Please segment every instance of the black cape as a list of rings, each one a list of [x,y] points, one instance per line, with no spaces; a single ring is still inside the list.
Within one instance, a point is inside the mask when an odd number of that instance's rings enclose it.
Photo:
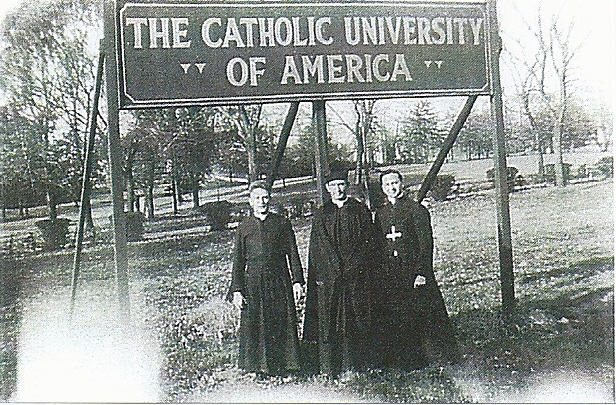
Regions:
[[[343,371],[362,368],[369,366],[373,352],[371,348],[371,291],[373,262],[371,254],[374,250],[375,236],[371,214],[363,204],[356,200],[349,198],[340,209],[330,201],[317,209],[313,218],[309,247],[307,292],[303,340],[304,340],[306,368],[308,372],[319,372],[334,376]]]
[[[454,327],[448,315],[446,307],[434,273],[433,264],[433,238],[430,214],[424,206],[407,197],[402,197],[392,205],[388,200],[376,209],[375,224],[379,234],[379,241],[383,254],[383,264],[379,282],[383,305],[379,308],[381,312],[375,327],[375,332],[382,336],[380,349],[383,365],[411,369],[425,366],[429,360],[438,359],[455,362],[458,358],[458,350]],[[413,288],[413,283],[419,274],[426,278],[426,285]]]
[[[283,374],[287,371],[295,371],[300,369],[300,359],[296,309],[292,289],[292,283],[304,283],[303,273],[298,253],[295,236],[289,221],[281,215],[270,212],[263,222],[253,215],[243,219],[236,231],[233,259],[232,281],[227,298],[232,301],[233,292],[240,291],[245,299],[245,304],[241,312],[239,335],[239,349],[238,366],[248,371],[259,372],[267,374]]]

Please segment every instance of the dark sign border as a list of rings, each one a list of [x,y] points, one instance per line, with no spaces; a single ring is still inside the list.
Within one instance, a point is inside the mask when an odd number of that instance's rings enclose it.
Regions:
[[[242,1],[196,3],[186,2],[160,2],[153,0],[120,2],[116,1],[115,23],[116,27],[116,55],[118,63],[118,82],[120,109],[130,109],[208,105],[257,104],[268,103],[323,100],[376,99],[449,96],[491,95],[491,33],[489,28],[492,23],[485,2],[428,1],[396,1],[342,2],[338,1],[326,2],[302,2],[264,1],[257,3]],[[383,91],[374,90],[362,91],[320,92],[300,92],[293,94],[216,97],[170,98],[166,99],[136,100],[128,94],[127,89],[123,28],[121,24],[121,14],[126,7],[134,6],[147,7],[167,7],[171,6],[184,7],[256,7],[261,8],[274,6],[293,7],[308,7],[313,5],[330,5],[334,7],[372,6],[377,7],[402,7],[406,6],[429,7],[446,7],[480,8],[486,24],[485,29],[484,51],[485,59],[485,82],[481,87],[471,88],[417,90],[419,89]]]

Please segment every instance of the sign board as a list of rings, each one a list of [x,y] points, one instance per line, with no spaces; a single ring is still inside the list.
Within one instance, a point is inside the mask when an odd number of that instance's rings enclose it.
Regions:
[[[456,2],[274,2],[270,1],[248,2],[133,2],[118,0],[117,5],[116,35],[121,109],[166,106],[278,102],[291,101],[450,95],[489,94],[489,31],[486,3]]]

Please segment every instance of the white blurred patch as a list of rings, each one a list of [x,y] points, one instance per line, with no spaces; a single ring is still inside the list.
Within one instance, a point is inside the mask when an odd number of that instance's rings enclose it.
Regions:
[[[613,392],[605,382],[575,372],[568,374],[559,374],[543,378],[527,390],[521,393],[521,397],[516,402],[548,403],[613,403],[614,399]]]
[[[455,378],[455,382],[472,401],[480,403],[484,402],[495,403],[614,403],[614,387],[602,377],[578,370],[567,372],[563,371],[548,373],[539,373],[528,379],[529,383],[522,386],[513,384],[491,382],[480,378],[476,375],[469,379],[461,374],[459,378]]]
[[[91,284],[78,290],[78,297],[73,317],[73,322],[69,322],[70,289],[64,289],[35,297],[25,303],[19,339],[16,392],[11,400],[18,402],[156,402],[160,399],[159,376],[160,359],[156,341],[140,326],[133,323],[123,332],[119,326],[117,298],[111,291],[113,282],[108,281],[97,286]],[[132,307],[132,318],[140,319]]]
[[[367,403],[356,394],[348,392],[342,392],[331,387],[327,387],[316,384],[304,383],[300,385],[291,384],[275,385],[248,383],[235,384],[231,387],[222,387],[212,392],[195,394],[186,402],[213,403],[288,403]]]

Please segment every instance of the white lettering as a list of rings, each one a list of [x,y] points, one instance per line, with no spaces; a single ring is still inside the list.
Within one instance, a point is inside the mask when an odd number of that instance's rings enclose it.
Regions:
[[[365,82],[365,81],[360,72],[360,68],[363,66],[363,61],[359,55],[349,54],[351,55],[346,55],[347,75],[347,82],[354,82],[354,78],[361,83]]]
[[[169,18],[161,18],[161,29],[159,32],[157,29],[157,18],[148,18],[149,23],[150,45],[150,49],[157,48],[158,44],[157,39],[162,39],[162,48],[170,48],[169,35]]]
[[[359,17],[354,17],[353,20],[349,17],[345,17],[344,20],[345,36],[347,44],[354,46],[358,44],[360,40],[359,23]],[[354,21],[354,24],[351,22]],[[354,30],[352,29],[354,26]]]
[[[432,37],[432,40],[435,45],[436,44],[440,45],[444,44],[446,39],[445,30],[443,27],[445,23],[445,19],[441,17],[437,17],[432,20],[432,30],[436,33],[437,37],[438,38]]]
[[[335,63],[338,62],[342,62],[342,55],[327,55],[328,80],[328,83],[344,83],[344,75],[340,75],[343,65]]]
[[[207,18],[202,25],[202,30],[201,30],[203,42],[209,47],[213,48],[217,48],[221,46],[222,42],[222,38],[219,38],[215,41],[211,39],[210,32],[210,27],[214,24],[221,26],[222,23],[220,18]]]
[[[233,41],[236,43],[236,47],[241,48],[245,47],[245,44],[243,40],[236,22],[234,18],[229,18],[227,21],[226,31],[224,39],[222,46],[224,48],[228,48],[231,41]]]
[[[295,84],[301,84],[301,78],[295,62],[294,58],[291,54],[285,57],[285,64],[281,80],[281,85],[285,85],[288,83],[288,79],[291,78],[294,80]]]
[[[483,20],[482,18],[477,18],[479,19],[469,19],[473,35],[473,45],[478,45],[480,44],[479,39],[480,32]]]
[[[467,18],[454,18],[453,20],[454,24],[457,24],[458,28],[458,44],[462,45],[465,44],[464,26],[467,22]]]
[[[303,69],[304,83],[307,84],[309,83],[309,77],[313,77],[316,72],[317,78],[317,83],[324,83],[324,72],[323,55],[316,55],[313,62],[311,62],[309,56],[303,54],[302,59]]]
[[[250,75],[250,86],[258,86],[258,77],[263,75],[266,70],[257,68],[257,63],[264,64],[266,63],[266,57],[249,57]]]
[[[141,38],[141,25],[147,25],[147,18],[126,18],[126,25],[134,25],[134,49],[143,49]]]
[[[417,38],[412,38],[415,34],[415,18],[409,17],[403,17],[404,42],[405,45],[417,44]]]
[[[292,22],[288,18],[282,17],[275,20],[275,36],[276,40],[280,45],[285,46],[290,45],[293,40]],[[282,29],[284,25],[284,32],[286,36],[284,38]]]
[[[380,82],[388,81],[390,77],[390,73],[382,74],[381,75],[379,64],[382,62],[388,62],[390,57],[386,54],[379,54],[377,55],[376,55],[372,62],[372,69],[374,77]]]
[[[187,36],[187,29],[181,29],[181,25],[188,25],[188,18],[171,18],[173,37],[173,43],[172,48],[189,48],[191,44],[191,40],[185,41],[181,40]]]
[[[324,45],[329,45],[333,42],[333,38],[330,36],[326,39],[323,33],[323,27],[325,24],[330,25],[331,23],[331,18],[329,17],[322,17],[318,19],[317,20],[315,25],[316,35],[317,41]]]
[[[258,24],[258,22],[257,18],[240,18],[239,23],[240,21],[240,25],[244,25],[246,29],[246,46],[248,47],[252,47],[254,46],[253,35],[253,26]]]
[[[244,60],[238,57],[232,59],[228,62],[226,72],[229,83],[237,87],[243,86],[248,80],[249,73],[248,72],[248,66]],[[241,79],[237,80],[235,74],[235,67],[239,65],[240,71],[240,78]]]
[[[397,75],[403,75],[405,81],[412,81],[412,78],[403,54],[396,54],[394,65],[391,75],[391,81],[397,81]]]

